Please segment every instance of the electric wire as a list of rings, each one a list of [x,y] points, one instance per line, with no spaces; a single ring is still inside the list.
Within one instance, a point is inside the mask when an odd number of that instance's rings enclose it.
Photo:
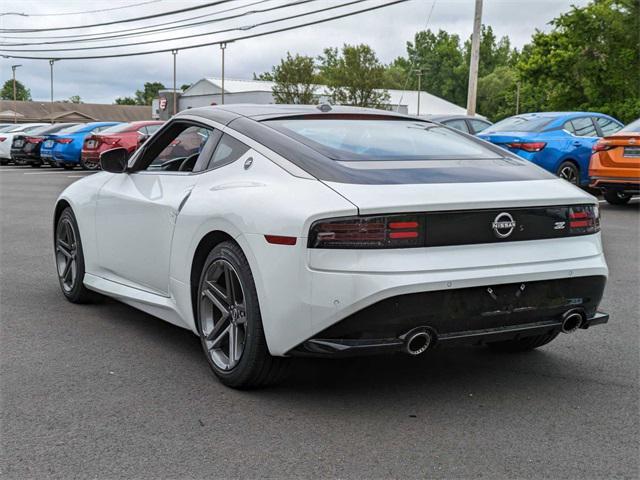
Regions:
[[[132,4],[116,7],[95,10],[76,12],[50,13],[31,13],[22,15],[20,16],[35,17],[65,16],[72,15],[79,15],[97,13],[101,13],[105,12],[118,10],[140,6],[159,2],[164,0],[148,0],[146,1]]]
[[[389,2],[324,18],[299,24],[267,31],[220,40],[179,47],[174,47],[148,51],[101,55],[81,56],[59,57],[54,58],[38,56],[17,55],[5,54],[0,51],[0,56],[7,58],[42,60],[81,60],[111,58],[128,57],[146,55],[199,48],[209,46],[225,44],[231,43],[236,41],[245,40],[298,29],[348,17],[388,7],[394,5],[411,1],[409,0],[394,0]]]

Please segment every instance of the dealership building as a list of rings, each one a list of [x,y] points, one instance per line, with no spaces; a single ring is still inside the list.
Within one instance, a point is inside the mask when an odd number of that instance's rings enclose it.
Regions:
[[[423,91],[399,90],[388,89],[389,99],[389,108],[401,113],[413,115],[422,114],[438,114],[465,115],[467,110],[459,106],[441,98]],[[224,103],[229,104],[247,103],[256,104],[271,104],[275,103],[272,92],[275,82],[256,80],[237,80],[224,78]],[[223,91],[221,78],[203,78],[193,84],[183,92],[177,92],[176,105],[177,111],[211,105],[219,105],[223,103],[222,95]],[[168,89],[159,91],[159,98],[155,99],[152,105],[154,118],[167,119],[171,117],[174,112],[173,90]],[[330,102],[329,87],[322,85],[316,85],[313,92],[319,103]]]

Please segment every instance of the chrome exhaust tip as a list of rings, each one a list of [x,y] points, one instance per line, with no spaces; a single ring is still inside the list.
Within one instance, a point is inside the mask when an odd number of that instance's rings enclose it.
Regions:
[[[577,310],[571,310],[566,312],[563,316],[561,330],[564,333],[569,334],[574,332],[578,330],[584,321],[584,315],[581,311]]]
[[[404,347],[405,352],[413,356],[420,355],[432,346],[434,338],[429,330],[421,328],[419,329],[415,329],[405,334],[404,338],[405,342]]]

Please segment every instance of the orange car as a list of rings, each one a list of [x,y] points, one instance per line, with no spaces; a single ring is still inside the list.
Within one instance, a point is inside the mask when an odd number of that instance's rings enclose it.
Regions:
[[[593,147],[593,153],[590,161],[589,174],[591,178],[590,186],[601,190],[608,203],[617,205],[626,204],[631,199],[632,195],[640,194],[640,119],[637,119],[616,133],[602,138]]]

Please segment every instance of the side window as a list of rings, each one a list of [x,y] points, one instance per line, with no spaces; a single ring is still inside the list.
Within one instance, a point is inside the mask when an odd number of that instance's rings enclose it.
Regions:
[[[623,127],[613,120],[608,118],[602,117],[595,117],[595,120],[601,131],[603,136],[607,136],[615,133]]]
[[[92,134],[98,133],[99,132],[107,128],[109,128],[109,126],[99,126],[89,132]]]
[[[145,127],[149,135],[150,135],[156,132],[162,125],[160,124],[156,124],[152,125],[148,125]]]
[[[461,131],[467,133],[469,133],[466,123],[463,119],[454,119],[456,120],[451,120],[442,122],[443,124],[447,126]]]
[[[147,135],[148,133],[147,127],[146,126],[142,126],[136,131],[142,135]]]
[[[152,170],[192,172],[203,149],[212,133],[212,129],[179,122],[176,122],[155,141],[150,144],[140,162],[148,165],[146,169]]]
[[[583,137],[597,137],[598,135],[594,123],[590,117],[582,117],[571,120],[575,131],[575,135]]]
[[[568,121],[564,123],[562,128],[567,131],[574,135],[576,135],[576,134],[575,130],[571,121]]]
[[[249,147],[232,137],[226,134],[223,134],[219,142],[212,158],[208,166],[209,169],[219,167],[233,162],[246,153],[249,149]]]
[[[491,125],[490,123],[479,120],[474,119],[470,119],[469,121],[471,125],[472,129],[474,133],[479,133],[487,128]]]

